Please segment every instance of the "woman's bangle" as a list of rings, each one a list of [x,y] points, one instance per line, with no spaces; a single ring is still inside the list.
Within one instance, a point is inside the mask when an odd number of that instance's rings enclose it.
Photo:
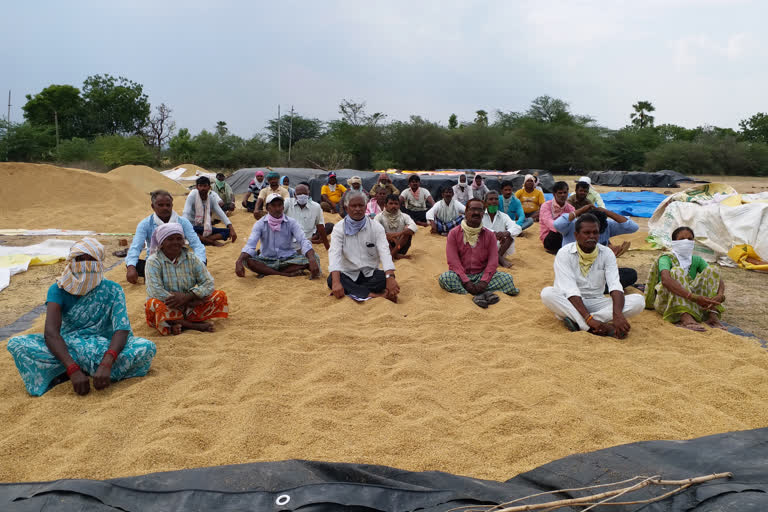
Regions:
[[[112,362],[107,365],[111,367],[113,363],[117,360],[118,355],[116,351],[112,349],[110,349],[106,351],[105,356],[107,355],[111,355],[112,357]],[[102,358],[102,364],[106,364]]]
[[[79,371],[81,371],[81,369],[77,363],[73,363],[67,367],[66,373],[68,377],[70,377],[75,373]]]
[[[585,323],[588,324],[589,324],[589,321],[593,319],[593,316],[591,314],[585,319]]]

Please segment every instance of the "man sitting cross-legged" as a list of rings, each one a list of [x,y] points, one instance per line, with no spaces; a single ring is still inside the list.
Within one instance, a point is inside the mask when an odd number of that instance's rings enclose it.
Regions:
[[[426,218],[431,228],[430,233],[446,236],[455,227],[459,225],[464,218],[465,206],[458,201],[454,199],[454,189],[451,187],[444,187],[441,192],[442,199],[434,204],[426,214]]]
[[[485,201],[486,211],[483,217],[482,226],[494,232],[497,240],[499,264],[506,268],[510,268],[512,265],[505,257],[514,254],[514,237],[518,235],[522,232],[522,228],[507,215],[499,210],[499,194],[495,191],[491,190],[486,194]]]
[[[256,222],[253,227],[251,234],[236,262],[235,271],[237,276],[245,277],[245,266],[257,274],[266,275],[276,275],[290,277],[302,275],[306,269],[310,269],[310,277],[315,279],[319,274],[319,260],[312,248],[311,242],[305,237],[301,227],[297,221],[290,217],[284,215],[284,200],[280,194],[272,194],[266,197],[266,205],[267,215]],[[293,239],[301,246],[301,253],[297,252],[293,244]],[[260,253],[256,254],[256,246],[261,241]]]
[[[594,334],[614,336],[624,339],[631,328],[625,317],[637,315],[642,311],[645,305],[644,296],[637,294],[624,296],[623,290],[614,253],[607,247],[598,243],[600,232],[600,223],[593,214],[584,214],[577,219],[575,226],[576,241],[563,246],[556,255],[554,264],[555,276],[554,286],[544,288],[541,293],[542,302],[572,331],[584,330]],[[611,298],[605,297],[606,284]]]
[[[384,297],[396,303],[400,289],[395,279],[395,269],[384,229],[381,224],[365,216],[366,197],[360,190],[347,194],[345,208],[348,214],[341,222],[336,225],[331,235],[331,246],[328,254],[329,260],[327,284],[336,298],[341,298],[347,295],[360,299]]]
[[[210,178],[201,175],[196,181],[196,188],[189,193],[186,200],[182,215],[192,223],[194,229],[203,245],[223,246],[222,240],[226,240],[231,237],[232,242],[236,242],[237,236],[234,227],[220,206],[218,196],[211,192]],[[224,224],[227,228],[215,228],[212,224],[212,214],[216,215]]]
[[[374,220],[381,224],[384,227],[389,245],[391,254],[394,259],[409,258],[406,254],[411,245],[412,236],[414,235],[418,228],[414,221],[406,214],[400,211],[399,196],[392,194],[387,197],[386,207],[384,211],[376,216]]]
[[[497,272],[498,262],[498,252],[495,233],[482,226],[482,220],[485,210],[485,203],[477,199],[469,199],[466,208],[466,219],[458,226],[452,229],[447,238],[446,253],[449,270],[439,276],[439,283],[442,288],[453,293],[479,295],[498,290],[514,297],[520,292],[515,286],[511,275],[503,272]]]
[[[306,238],[313,243],[322,243],[328,250],[329,244],[321,206],[317,203],[311,200],[309,193],[309,188],[307,184],[303,182],[298,184],[295,190],[295,198],[291,198],[286,201],[285,210],[285,215],[294,219],[298,222],[302,229]]]

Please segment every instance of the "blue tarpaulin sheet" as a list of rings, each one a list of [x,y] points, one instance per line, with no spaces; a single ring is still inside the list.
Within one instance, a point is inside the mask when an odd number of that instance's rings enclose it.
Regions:
[[[650,218],[655,210],[662,201],[668,197],[666,195],[648,191],[636,192],[623,192],[613,191],[600,194],[603,200],[607,209],[622,215],[626,216]],[[552,194],[545,194],[545,198],[548,200],[552,198]]]

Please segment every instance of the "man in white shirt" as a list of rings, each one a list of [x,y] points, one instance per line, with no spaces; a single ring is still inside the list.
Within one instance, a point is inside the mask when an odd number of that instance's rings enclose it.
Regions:
[[[366,200],[364,194],[358,190],[347,195],[345,208],[348,215],[332,230],[329,254],[329,275],[327,283],[336,299],[349,295],[358,300],[377,297],[384,297],[396,303],[399,290],[395,277],[395,269],[384,229],[380,223],[373,221],[365,215]]]
[[[384,227],[390,248],[390,253],[394,259],[408,258],[407,252],[411,245],[412,236],[414,235],[418,228],[415,222],[406,214],[400,211],[400,205],[398,195],[390,194],[387,198],[384,211],[379,214],[373,219]]]
[[[486,194],[485,203],[486,210],[483,217],[482,226],[494,232],[497,240],[497,244],[499,251],[499,264],[509,269],[512,265],[505,257],[514,254],[514,237],[518,235],[522,232],[522,228],[505,213],[499,211],[499,193],[491,190]]]
[[[204,175],[196,179],[196,188],[187,197],[182,216],[191,222],[196,233],[203,244],[217,246],[223,245],[222,240],[226,240],[231,237],[232,243],[236,241],[237,235],[233,226],[219,204],[220,198],[211,189],[210,179]],[[214,228],[212,224],[212,214],[216,215],[224,224],[227,228]]]
[[[436,203],[427,189],[420,187],[420,177],[416,174],[411,174],[408,179],[408,188],[403,191],[400,195],[401,209],[413,219],[418,225],[426,227],[428,224],[426,220],[426,212]]]
[[[619,278],[619,274],[615,255],[610,249],[598,243],[600,225],[598,219],[590,214],[584,214],[576,221],[575,232],[576,241],[563,246],[557,254],[554,262],[555,278],[554,286],[544,288],[541,293],[542,302],[572,331],[584,330],[594,334],[622,338],[626,337],[631,327],[626,318],[640,313],[644,308],[644,296],[637,294],[625,296]],[[610,298],[603,296],[606,283],[610,294]]]
[[[452,187],[446,187],[441,190],[442,199],[434,204],[427,212],[425,217],[431,228],[430,233],[447,236],[451,229],[461,224],[462,220],[464,220],[465,206],[454,198],[454,191]]]
[[[327,250],[329,247],[322,209],[320,205],[310,199],[308,186],[301,182],[295,189],[295,198],[289,198],[286,202],[285,215],[294,219],[299,223],[306,238],[314,243],[322,243]],[[314,242],[316,238],[319,242]]]
[[[468,200],[473,197],[472,191],[470,186],[467,180],[466,174],[461,174],[458,178],[458,183],[452,187],[454,195],[454,199],[460,203],[465,206]]]

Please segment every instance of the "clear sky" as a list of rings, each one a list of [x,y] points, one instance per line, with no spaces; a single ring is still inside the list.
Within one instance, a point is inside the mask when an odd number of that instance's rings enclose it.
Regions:
[[[628,123],[633,102],[649,99],[656,108],[656,124],[672,123],[690,127],[706,124],[737,128],[739,121],[759,111],[768,112],[768,30],[768,2],[729,0],[558,1],[551,0],[511,1],[394,0],[378,1],[258,1],[138,0],[90,1],[30,0],[2,2],[0,9],[0,111],[5,117],[8,89],[12,90],[11,121],[21,121],[25,94],[36,93],[51,83],[81,86],[86,76],[105,73],[124,76],[142,84],[152,104],[167,103],[174,111],[175,123],[196,133],[223,119],[234,133],[247,137],[264,130],[265,122],[276,115],[277,106],[324,120],[336,119],[341,98],[367,102],[369,112],[385,112],[390,119],[407,120],[412,113],[445,124],[452,112],[462,120],[472,120],[477,109],[524,111],[534,97],[546,94],[569,101],[573,113],[593,115],[601,125],[616,129]]]

